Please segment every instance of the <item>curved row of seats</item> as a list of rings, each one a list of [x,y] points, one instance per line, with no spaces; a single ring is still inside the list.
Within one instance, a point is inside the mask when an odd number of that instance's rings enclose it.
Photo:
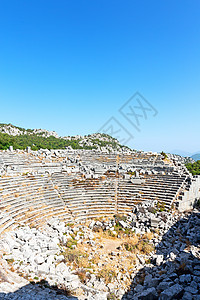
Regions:
[[[102,177],[98,179],[86,179],[80,173],[72,174],[65,172],[57,172],[50,175],[24,175],[0,178],[0,233],[11,226],[16,226],[23,223],[35,225],[40,224],[48,218],[52,216],[59,216],[59,218],[64,219],[68,222],[74,219],[81,221],[89,218],[93,218],[103,216],[113,216],[115,213],[128,214],[138,202],[149,200],[157,200],[165,203],[166,208],[170,208],[171,204],[182,188],[187,185],[185,184],[186,176],[177,174],[165,175],[144,175],[144,181],[139,184],[133,183],[129,180],[126,180],[121,177]]]
[[[51,169],[51,172],[61,171],[63,166],[61,162],[57,159],[58,160],[49,159],[45,157],[38,155],[37,156],[30,153],[27,153],[22,151],[20,152],[4,152],[0,153],[0,161],[1,169],[3,166],[6,170],[7,175],[8,174],[12,174],[12,176],[30,172],[43,172],[41,173],[49,172]]]
[[[104,181],[96,179],[89,179],[85,180],[81,177],[75,180],[74,180],[73,176],[68,175],[65,173],[54,173],[52,176],[52,180],[59,192],[66,205],[71,212],[73,217],[78,220],[82,220],[88,218],[103,216],[112,216],[115,212],[115,197],[114,182],[111,180]]]
[[[84,179],[81,177],[74,179],[75,178],[64,173],[53,173],[52,179],[66,205],[71,212],[74,218],[79,219],[91,218],[92,216],[111,215],[117,213],[125,214],[129,213],[138,202],[150,200],[156,200],[160,202],[164,202],[166,208],[170,208],[174,200],[185,183],[186,175],[181,176],[177,174],[167,175],[151,175],[149,176],[145,175],[145,183],[141,184],[134,184],[129,180],[122,180],[122,178],[118,178],[106,177],[106,179]]]
[[[118,202],[117,204],[119,213],[128,213],[133,209],[134,205],[141,201],[156,200],[165,204],[165,208],[168,209],[170,208],[174,200],[175,199],[185,183],[186,177],[185,175],[180,176],[176,174],[171,175],[156,175],[146,176],[145,183],[140,184],[136,184],[129,182],[131,181],[126,180],[119,182],[118,195]]]
[[[50,178],[46,175],[38,175],[36,176],[26,176],[6,177],[0,179],[0,213],[1,217],[0,222],[0,233],[9,227],[14,224],[16,226],[23,223],[27,224],[38,225],[45,221],[48,218],[52,216],[60,216],[58,217],[67,221],[71,221],[71,216],[67,209],[67,208],[59,194],[55,188],[54,188]]]

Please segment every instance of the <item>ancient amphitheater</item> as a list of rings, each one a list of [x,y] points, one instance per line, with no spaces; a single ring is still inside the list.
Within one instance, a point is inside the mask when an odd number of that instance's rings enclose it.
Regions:
[[[21,224],[40,224],[52,216],[56,216],[68,222],[80,221],[101,216],[112,216],[116,214],[128,214],[136,204],[148,200],[164,203],[165,209],[170,209],[173,204],[181,210],[189,209],[199,195],[199,177],[189,174],[181,157],[171,155],[166,161],[160,154],[137,151],[131,151],[124,153],[105,153],[94,150],[54,150],[24,151],[12,150],[0,151],[0,207],[1,211],[0,218],[0,231],[2,232],[9,228],[14,228]]]
[[[155,299],[197,299],[200,291],[200,237],[197,233],[200,227],[199,214],[198,209],[193,209],[195,202],[200,199],[200,176],[192,176],[186,168],[184,158],[174,155],[165,156],[156,153],[124,149],[120,151],[76,150],[69,148],[65,150],[45,150],[33,151],[28,147],[26,151],[16,150],[11,149],[0,152],[0,231],[1,235],[0,248],[0,299],[39,300],[53,299],[72,300]]]

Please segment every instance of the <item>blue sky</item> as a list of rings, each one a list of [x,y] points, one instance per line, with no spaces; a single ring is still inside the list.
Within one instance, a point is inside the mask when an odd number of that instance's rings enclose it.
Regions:
[[[109,0],[96,1],[92,0],[76,1],[61,0],[9,1],[1,0],[0,5],[0,101],[1,105],[0,118],[0,123],[10,123],[27,128],[43,128],[56,131],[61,135],[87,134],[96,132],[112,115],[130,132],[134,135],[134,139],[129,141],[128,145],[134,148],[155,151],[179,149],[190,152],[200,151],[199,133],[200,129],[199,115],[200,107],[200,1],[170,0],[166,1],[154,0],[127,1]],[[125,118],[120,114],[119,109],[137,90],[157,109],[158,113],[155,117],[150,116],[145,120],[141,120],[141,131],[137,132]]]

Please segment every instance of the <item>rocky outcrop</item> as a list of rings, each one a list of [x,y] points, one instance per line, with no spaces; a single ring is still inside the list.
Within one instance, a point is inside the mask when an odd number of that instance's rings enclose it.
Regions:
[[[33,136],[37,136],[45,138],[53,137],[57,139],[61,139],[71,141],[76,143],[76,148],[91,149],[100,149],[106,153],[108,153],[111,151],[120,151],[126,150],[130,149],[126,146],[120,145],[119,141],[116,139],[106,134],[96,133],[83,136],[78,135],[74,136],[64,136],[64,137],[57,135],[59,134],[54,131],[50,131],[45,129],[26,129],[12,125],[13,124],[1,124],[0,122],[0,132],[6,134],[14,136],[26,135]],[[33,143],[34,145],[34,140]]]
[[[198,211],[192,211],[194,212],[182,215],[176,223],[172,226],[171,226],[167,232],[159,237],[159,242],[157,243],[155,255],[152,260],[151,264],[147,265],[136,274],[129,291],[124,295],[123,299],[161,299],[159,300],[168,299],[200,299],[200,244],[199,246],[200,238],[200,215]]]
[[[158,211],[153,214],[149,211],[151,207],[143,204],[135,209],[127,218],[117,216],[113,219],[94,220],[84,225],[79,224],[69,225],[52,217],[42,229],[31,228],[27,226],[19,228],[13,232],[5,233],[1,240],[0,246],[2,254],[2,269],[1,273],[0,294],[5,299],[12,299],[13,295],[23,298],[24,293],[30,294],[30,300],[38,295],[42,295],[40,299],[53,299],[50,295],[57,295],[58,291],[52,288],[56,286],[60,289],[60,293],[69,292],[79,299],[100,299],[125,299],[199,299],[200,287],[200,215],[198,210],[186,213],[175,213],[171,214]],[[131,232],[147,246],[146,236],[152,234],[150,242],[152,246],[150,252],[139,252],[139,243],[136,250],[125,247],[132,236]],[[137,253],[133,267],[125,272],[121,272],[120,262],[126,265],[126,255],[129,260],[133,259],[132,253]],[[105,265],[112,265],[119,266],[118,271],[112,274],[113,278],[106,282]],[[105,246],[104,239],[100,240],[96,234],[100,231],[111,236],[110,252]],[[75,263],[77,254],[82,248],[84,252],[80,256],[82,260],[81,264]],[[73,299],[68,295],[62,294],[59,299]],[[19,280],[17,273],[29,280]],[[88,266],[83,266],[84,258],[88,262]],[[116,249],[112,251],[112,243],[116,245]],[[124,282],[130,281],[129,285],[124,286]],[[92,273],[91,270],[95,265],[96,267]],[[115,242],[121,240],[120,245]],[[33,280],[36,284],[30,284]],[[98,260],[94,261],[98,255]],[[16,272],[11,272],[9,268]],[[88,269],[90,264],[90,273]]]

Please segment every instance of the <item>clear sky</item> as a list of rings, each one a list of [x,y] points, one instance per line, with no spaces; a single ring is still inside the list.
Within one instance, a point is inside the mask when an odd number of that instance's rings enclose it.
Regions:
[[[0,0],[0,123],[10,123],[27,128],[43,128],[56,131],[61,135],[83,135],[96,132],[112,116],[116,119],[130,132],[134,135],[134,139],[129,141],[128,145],[134,148],[154,151],[179,149],[190,152],[200,151],[200,141],[199,137],[200,129],[199,115],[200,109],[200,0],[137,0],[103,0],[99,1],[89,0],[58,0],[11,1]],[[141,131],[137,132],[133,126],[120,114],[119,109],[136,91],[140,92],[158,112],[156,116],[141,120]]]

